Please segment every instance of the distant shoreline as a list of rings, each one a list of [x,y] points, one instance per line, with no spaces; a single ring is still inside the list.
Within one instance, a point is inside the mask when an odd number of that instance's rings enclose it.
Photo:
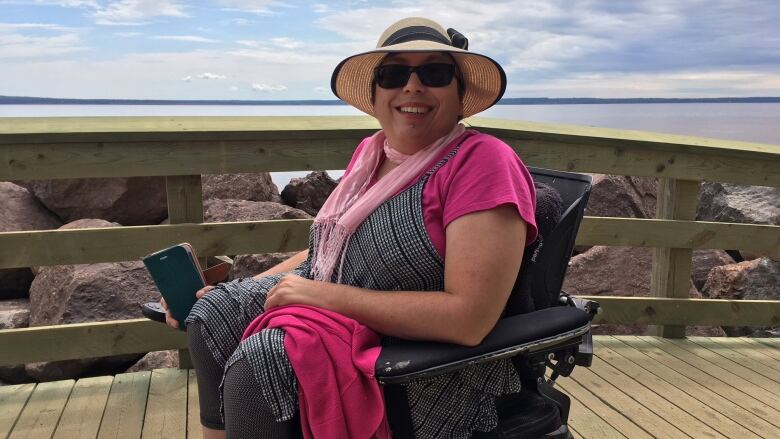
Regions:
[[[78,99],[8,96],[0,96],[0,105],[89,105],[227,105],[231,106],[280,105],[305,105],[310,106],[347,105],[339,100],[150,100],[118,99]],[[780,97],[722,97],[720,98],[626,98],[622,99],[612,98],[506,98],[499,101],[496,105],[562,105],[585,104],[641,104],[656,103],[662,104],[685,103],[780,103]]]

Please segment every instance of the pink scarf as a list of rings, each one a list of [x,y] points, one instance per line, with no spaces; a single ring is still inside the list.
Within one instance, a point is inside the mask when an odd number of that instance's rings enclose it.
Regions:
[[[344,177],[328,198],[316,217],[314,224],[312,266],[312,275],[315,280],[330,282],[335,269],[338,264],[338,281],[341,281],[341,263],[343,263],[343,254],[350,238],[358,226],[380,205],[394,195],[422,172],[424,168],[448,146],[466,130],[462,124],[456,124],[450,133],[409,157],[368,189],[371,178],[376,172],[383,159],[385,136],[382,130],[363,142],[368,142],[354,163],[348,175]]]

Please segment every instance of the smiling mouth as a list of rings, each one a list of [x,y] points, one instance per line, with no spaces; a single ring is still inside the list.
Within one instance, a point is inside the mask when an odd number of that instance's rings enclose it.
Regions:
[[[401,106],[397,107],[398,111],[405,114],[416,115],[424,115],[428,113],[430,109],[426,107],[416,106]]]

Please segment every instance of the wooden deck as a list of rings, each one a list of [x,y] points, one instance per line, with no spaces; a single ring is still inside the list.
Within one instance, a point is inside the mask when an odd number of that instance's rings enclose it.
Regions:
[[[602,337],[596,337],[596,357],[592,369],[577,368],[572,377],[558,380],[559,386],[573,398],[570,425],[577,438],[677,438],[730,437],[743,439],[780,437],[780,339],[692,338],[684,341],[645,337]],[[0,437],[31,439],[38,438],[171,438],[200,437],[197,416],[197,387],[192,370],[161,369],[153,371],[48,383],[0,386]]]

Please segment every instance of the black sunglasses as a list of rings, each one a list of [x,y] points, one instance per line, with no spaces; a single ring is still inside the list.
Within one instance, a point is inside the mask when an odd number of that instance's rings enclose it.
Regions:
[[[407,83],[412,73],[415,72],[422,84],[428,87],[444,87],[450,84],[455,74],[455,65],[447,63],[429,63],[417,66],[410,66],[398,64],[390,64],[377,66],[374,71],[374,79],[377,85],[385,89],[394,89],[404,87]]]

